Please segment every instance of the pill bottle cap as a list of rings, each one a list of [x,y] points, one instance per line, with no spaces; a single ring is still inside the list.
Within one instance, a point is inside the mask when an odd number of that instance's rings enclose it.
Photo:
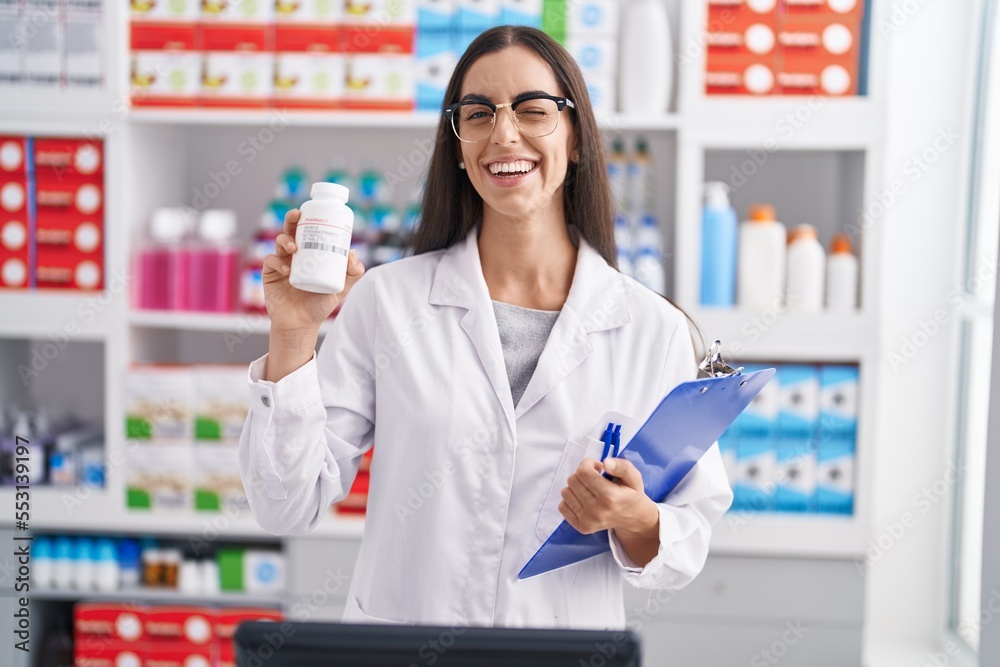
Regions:
[[[776,212],[774,206],[767,204],[754,204],[749,207],[749,219],[754,222],[776,222]]]
[[[816,240],[818,237],[817,230],[813,225],[803,224],[797,226],[790,231],[788,235],[788,243],[791,244],[800,240]]]
[[[332,197],[346,203],[349,197],[349,189],[343,185],[325,182],[319,182],[312,185],[310,196],[313,198],[320,197]]]
[[[853,254],[853,249],[850,237],[845,234],[841,233],[833,236],[831,243],[831,254]]]

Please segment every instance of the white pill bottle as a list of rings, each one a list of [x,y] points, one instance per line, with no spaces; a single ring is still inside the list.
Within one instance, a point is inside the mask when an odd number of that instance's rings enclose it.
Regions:
[[[293,256],[289,281],[292,286],[305,291],[328,294],[341,293],[345,287],[348,259],[353,229],[354,213],[346,204],[349,196],[348,188],[338,184],[324,182],[312,184],[311,199],[302,205],[295,235],[296,251]]]

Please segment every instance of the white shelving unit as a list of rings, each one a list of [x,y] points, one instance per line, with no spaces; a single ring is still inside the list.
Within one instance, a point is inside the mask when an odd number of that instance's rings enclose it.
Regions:
[[[708,310],[698,307],[701,188],[715,157],[736,152],[761,155],[791,168],[820,152],[856,179],[835,183],[832,197],[860,210],[883,189],[882,145],[886,118],[883,45],[873,39],[868,65],[869,95],[850,99],[789,98],[706,98],[702,91],[703,54],[679,66],[675,112],[658,117],[614,116],[600,120],[607,132],[649,137],[662,181],[656,203],[667,243],[672,298],[700,324],[705,336],[738,347],[737,362],[844,362],[860,364],[862,406],[858,430],[855,515],[847,518],[762,514],[741,518],[738,526],[724,518],[716,527],[712,549],[726,555],[843,558],[862,557],[868,538],[876,427],[871,398],[877,395],[880,339],[878,270],[882,249],[878,224],[862,229],[862,307],[856,314],[784,315],[759,325],[762,314],[728,310]],[[209,170],[218,170],[236,153],[240,139],[274,121],[276,110],[118,110],[128,94],[127,5],[106,1],[109,74],[108,89],[99,95],[18,97],[0,125],[0,131],[34,135],[92,135],[104,128],[106,156],[106,274],[127,276],[131,251],[152,208],[189,202],[192,190]],[[0,292],[0,339],[42,340],[78,318],[83,302],[102,295],[107,304],[74,340],[103,343],[106,352],[105,413],[109,462],[126,450],[123,434],[123,378],[136,350],[156,336],[242,333],[262,340],[269,330],[266,317],[258,315],[207,315],[133,310],[127,292],[94,295]],[[260,161],[242,163],[244,174],[211,203],[237,209],[248,234],[278,173],[292,158],[301,157],[310,171],[324,168],[329,152],[377,158],[391,168],[421,139],[432,137],[439,118],[434,113],[292,112],[283,115],[288,125]],[[195,534],[210,528],[213,516],[205,513],[167,514],[127,511],[124,506],[124,465],[109,465],[105,490],[92,492],[74,513],[67,510],[60,491],[33,489],[33,526],[47,530]],[[705,22],[704,3],[669,0],[676,44],[684,45],[701,33]],[[329,517],[309,537],[357,540],[363,534],[363,521]],[[227,520],[227,538],[268,538],[248,515]],[[792,183],[783,197],[808,201],[827,186],[823,183]],[[854,222],[857,212],[842,208],[838,223]],[[873,0],[873,20],[888,7],[882,0]],[[0,505],[11,506],[10,491],[1,490]],[[38,101],[46,100],[47,113],[36,113]]]

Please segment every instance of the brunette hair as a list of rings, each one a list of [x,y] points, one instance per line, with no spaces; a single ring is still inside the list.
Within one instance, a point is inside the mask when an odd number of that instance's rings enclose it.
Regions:
[[[459,101],[461,86],[469,69],[482,56],[516,46],[527,48],[548,64],[564,94],[574,103],[576,108],[563,113],[575,113],[573,125],[579,159],[569,163],[563,189],[564,207],[567,223],[575,225],[584,239],[612,266],[617,268],[617,254],[613,231],[614,207],[606,166],[604,146],[582,74],[570,54],[547,34],[534,28],[523,26],[500,26],[483,32],[470,45],[457,64],[445,94],[445,105]],[[458,166],[460,150],[450,123],[442,116],[438,126],[435,148],[429,165],[420,222],[410,238],[410,252],[417,254],[447,248],[463,238],[483,217],[483,202],[470,181]]]

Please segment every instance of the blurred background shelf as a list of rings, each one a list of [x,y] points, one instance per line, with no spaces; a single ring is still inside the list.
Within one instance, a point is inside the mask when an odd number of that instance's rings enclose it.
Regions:
[[[73,292],[14,290],[5,290],[0,293],[0,312],[2,316],[0,323],[0,338],[45,338],[65,333],[71,340],[86,341],[104,341],[120,315],[115,295],[107,291],[87,293]]]
[[[31,599],[73,602],[81,601],[90,602],[115,602],[226,606],[268,606],[281,607],[284,603],[283,597],[278,594],[269,595],[236,593],[221,593],[210,595],[190,594],[175,590],[150,588],[131,588],[108,592],[69,590],[40,589],[36,587],[31,591]]]

